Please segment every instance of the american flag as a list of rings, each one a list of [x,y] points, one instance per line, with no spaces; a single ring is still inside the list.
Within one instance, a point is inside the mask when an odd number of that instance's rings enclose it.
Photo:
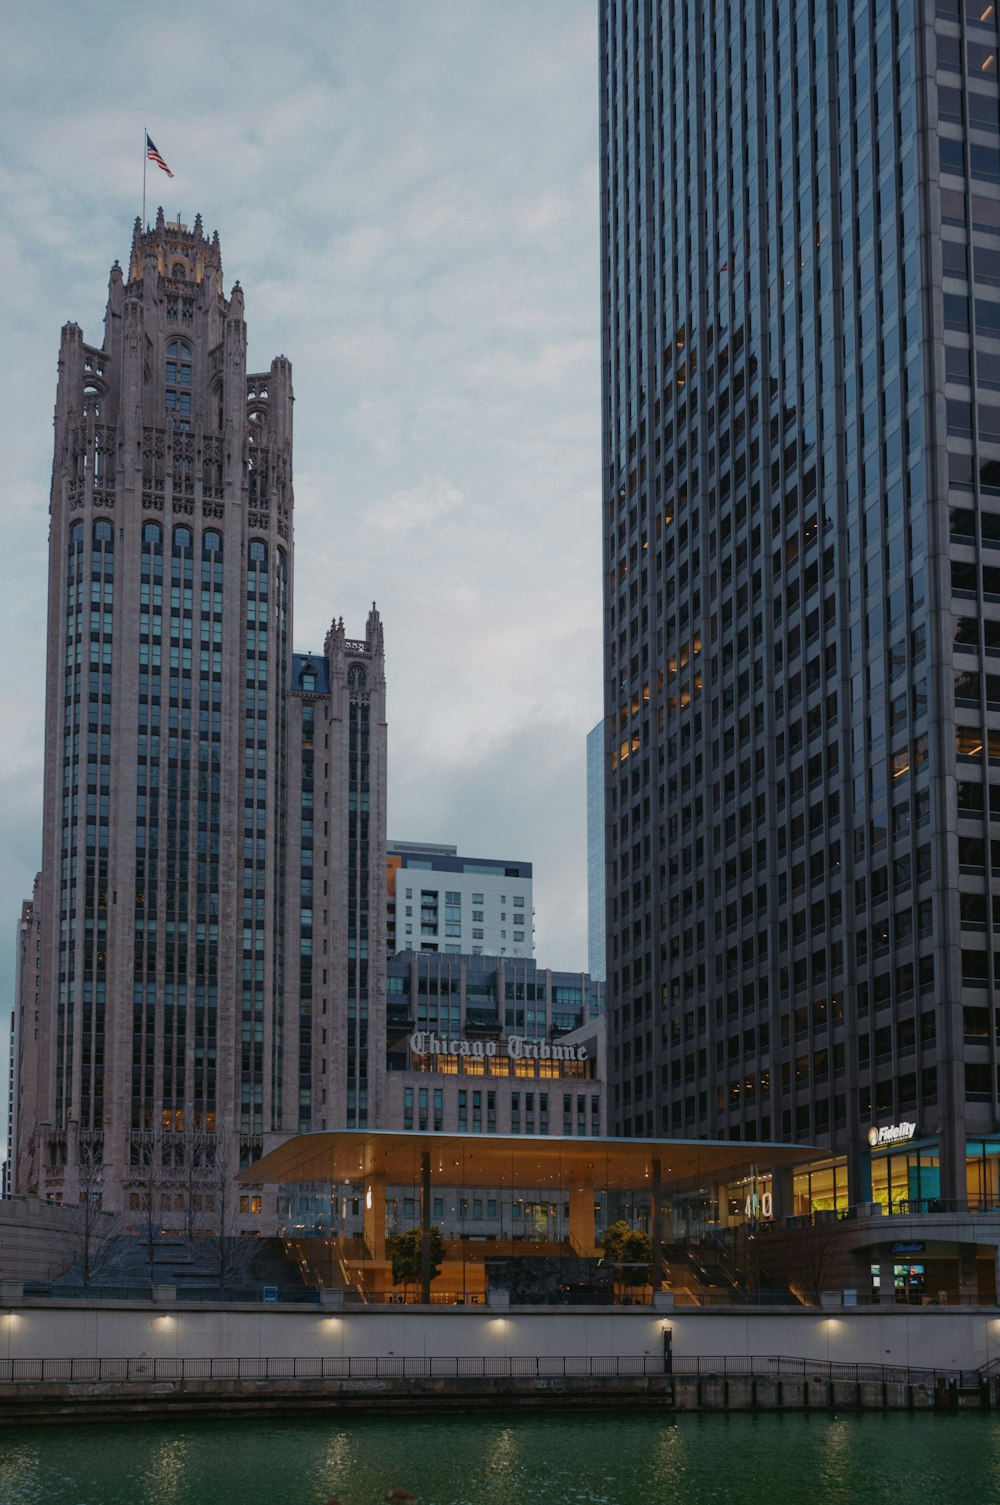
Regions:
[[[146,137],[146,153],[148,160],[159,166],[168,176],[173,177],[174,175],[161,155],[147,132]]]

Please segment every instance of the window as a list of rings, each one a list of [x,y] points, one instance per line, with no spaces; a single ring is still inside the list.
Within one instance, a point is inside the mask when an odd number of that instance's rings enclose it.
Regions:
[[[471,897],[471,901],[473,905],[482,905],[484,902],[484,895],[481,893],[473,893]]]
[[[191,413],[191,348],[185,341],[173,340],[167,343],[166,352],[165,379],[165,403],[167,410],[187,414]]]
[[[472,919],[473,923],[482,923],[484,919],[484,911],[480,910],[474,910],[472,914]]]

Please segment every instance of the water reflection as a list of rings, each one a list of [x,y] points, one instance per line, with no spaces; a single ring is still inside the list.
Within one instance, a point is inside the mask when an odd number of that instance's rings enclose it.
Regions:
[[[516,1470],[517,1462],[517,1444],[513,1428],[508,1426],[501,1430],[490,1447],[487,1473],[499,1483],[510,1482]]]
[[[310,1479],[315,1485],[318,1500],[334,1497],[340,1497],[342,1489],[341,1481],[350,1476],[356,1464],[355,1448],[347,1431],[339,1429],[330,1437],[310,1473]]]
[[[662,1413],[380,1417],[367,1416],[116,1425],[0,1431],[0,1502],[4,1505],[320,1505],[331,1496],[349,1505],[378,1505],[393,1486],[410,1489],[422,1505],[809,1505],[909,1505],[911,1481],[919,1479],[919,1505],[954,1505],[957,1500],[1000,1501],[1000,1416],[975,1413],[947,1417],[915,1414],[808,1414],[663,1417]]]
[[[687,1442],[681,1428],[674,1422],[665,1425],[655,1440],[655,1445],[651,1451],[651,1462],[660,1487],[673,1489],[680,1497],[686,1492],[688,1475]]]
[[[177,1437],[162,1442],[152,1448],[148,1464],[142,1480],[144,1502],[148,1501],[148,1505],[179,1505],[184,1497],[186,1465],[189,1445],[186,1437]]]

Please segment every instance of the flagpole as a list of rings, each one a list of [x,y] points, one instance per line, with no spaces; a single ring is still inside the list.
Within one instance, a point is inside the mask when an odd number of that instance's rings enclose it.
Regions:
[[[142,228],[144,234],[146,229],[146,182],[147,160],[146,140],[148,132],[144,126],[143,157],[143,189],[142,212]]]

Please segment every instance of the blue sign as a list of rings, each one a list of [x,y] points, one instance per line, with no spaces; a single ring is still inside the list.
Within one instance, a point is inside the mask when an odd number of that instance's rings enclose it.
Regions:
[[[905,1241],[901,1242],[893,1242],[890,1247],[890,1253],[902,1255],[916,1254],[925,1252],[925,1243],[921,1241]]]
[[[278,1300],[278,1286],[266,1285],[263,1288],[263,1302],[270,1304],[276,1304]]]

